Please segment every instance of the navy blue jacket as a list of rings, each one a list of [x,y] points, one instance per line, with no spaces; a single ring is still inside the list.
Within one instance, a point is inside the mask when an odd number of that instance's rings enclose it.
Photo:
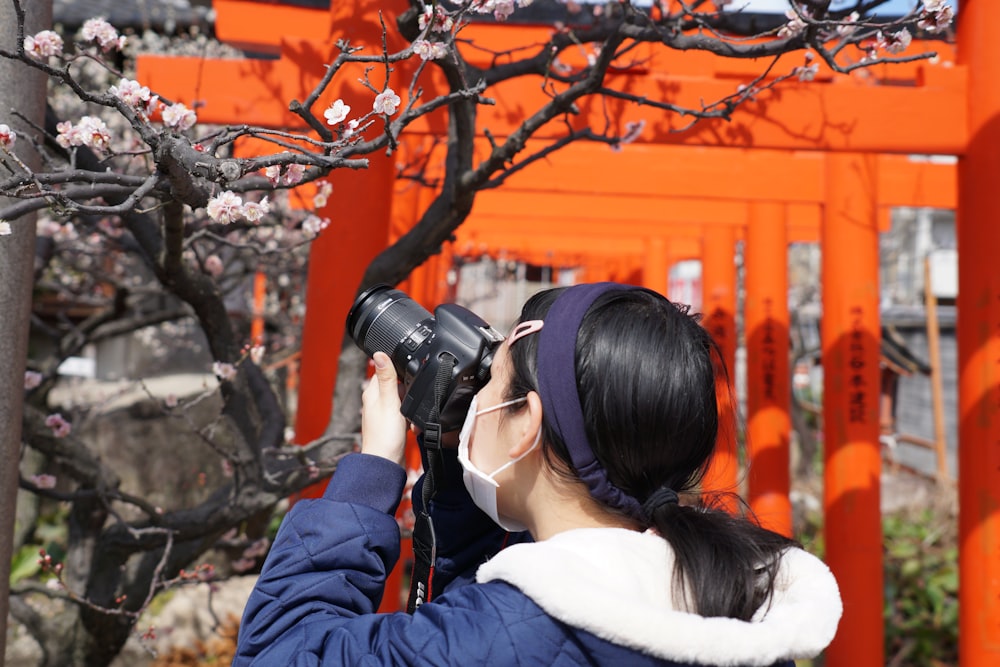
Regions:
[[[440,492],[430,504],[439,540],[435,589],[444,591],[412,613],[376,614],[387,575],[399,557],[400,532],[394,516],[405,481],[405,470],[387,460],[363,454],[345,456],[322,498],[297,502],[283,522],[244,613],[234,666],[267,665],[276,667],[317,665],[662,665],[678,667],[699,664],[752,665],[791,664],[788,660],[805,654],[792,635],[808,634],[812,621],[784,628],[727,619],[707,619],[681,611],[667,611],[673,621],[653,627],[650,651],[645,645],[649,634],[632,636],[632,626],[643,625],[645,614],[620,625],[615,620],[632,612],[632,605],[609,601],[605,604],[588,604],[587,595],[606,595],[602,590],[591,591],[588,576],[576,586],[551,581],[575,570],[562,554],[580,552],[578,544],[593,545],[595,554],[619,548],[617,540],[625,540],[627,552],[666,549],[661,538],[619,529],[587,529],[561,542],[568,552],[546,553],[544,545],[559,546],[558,536],[536,544],[515,535],[520,543],[498,553],[506,534],[473,505],[461,484],[453,454],[449,458],[451,488]],[[740,646],[734,654],[721,650],[730,631],[711,622],[738,624],[732,640]],[[797,623],[802,611],[794,606],[775,616],[784,623]],[[593,608],[598,620],[573,621],[577,613]],[[478,569],[478,584],[471,580]]]

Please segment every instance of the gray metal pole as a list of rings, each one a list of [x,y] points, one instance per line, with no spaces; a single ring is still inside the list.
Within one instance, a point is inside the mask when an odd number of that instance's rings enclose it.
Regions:
[[[21,426],[32,290],[35,240],[35,215],[10,221],[12,234],[0,237],[0,333],[0,414],[0,667],[5,661],[10,588],[9,581],[12,552],[21,440]],[[10,60],[0,58],[0,122],[14,128],[19,138],[14,147],[14,153],[31,168],[37,168],[38,158],[28,139],[34,133],[16,114],[20,114],[42,127],[44,122],[46,79],[40,73]],[[22,3],[26,14],[26,30],[29,35],[52,26],[52,0],[30,0]],[[14,52],[17,42],[17,21],[13,1],[0,0],[0,46]],[[0,150],[0,164],[11,158]],[[0,196],[0,210],[11,201]]]

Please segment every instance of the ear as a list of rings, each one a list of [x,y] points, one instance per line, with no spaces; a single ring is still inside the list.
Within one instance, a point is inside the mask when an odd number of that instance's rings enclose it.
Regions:
[[[513,459],[523,455],[532,448],[542,427],[542,406],[540,398],[536,392],[532,391],[527,394],[525,407],[516,418],[516,440],[508,452],[508,456]]]

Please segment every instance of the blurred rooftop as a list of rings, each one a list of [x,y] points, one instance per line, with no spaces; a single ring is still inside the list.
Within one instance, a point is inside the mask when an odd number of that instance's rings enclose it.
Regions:
[[[54,22],[74,31],[90,18],[100,17],[105,19],[120,30],[135,29],[133,30],[154,29],[161,32],[171,32],[196,25],[209,26],[213,19],[211,0],[53,0]]]

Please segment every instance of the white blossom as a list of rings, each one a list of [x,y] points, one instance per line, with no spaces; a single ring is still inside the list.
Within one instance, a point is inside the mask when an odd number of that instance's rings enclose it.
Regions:
[[[392,88],[387,88],[383,92],[379,93],[376,97],[373,104],[373,112],[390,115],[396,112],[401,101],[399,97]]]
[[[194,126],[197,121],[196,113],[181,103],[176,103],[164,108],[161,115],[164,124],[168,127],[182,131],[189,129]]]
[[[222,224],[229,224],[242,218],[243,214],[243,202],[241,198],[233,192],[227,190],[210,199],[206,207],[207,213],[211,219]]]
[[[115,28],[103,18],[93,18],[86,21],[81,29],[81,35],[84,40],[88,42],[97,42],[101,49],[105,52],[112,50],[120,50],[124,47],[126,40],[125,36],[120,36]]]
[[[345,104],[342,99],[337,99],[324,111],[324,115],[329,125],[336,125],[344,121],[350,112],[351,108],[349,105]]]

